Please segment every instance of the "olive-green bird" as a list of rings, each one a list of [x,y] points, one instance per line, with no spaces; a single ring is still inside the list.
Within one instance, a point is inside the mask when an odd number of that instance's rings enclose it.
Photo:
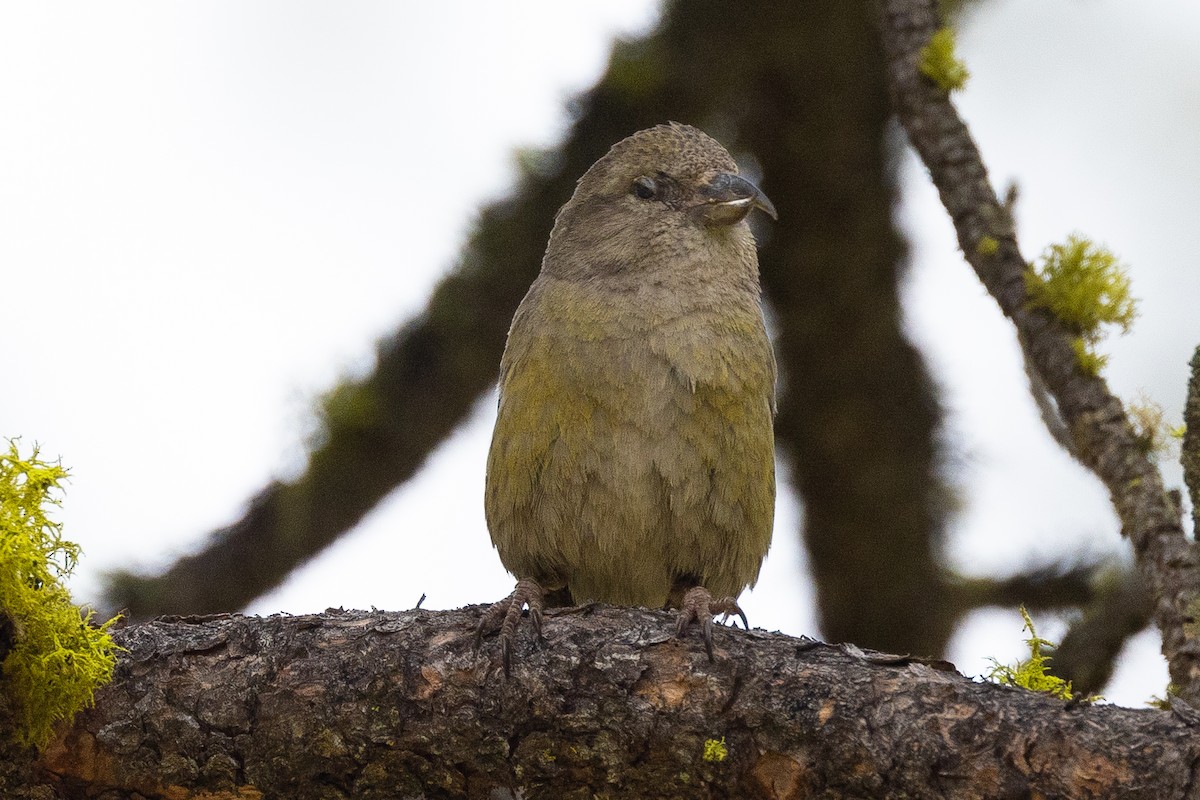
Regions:
[[[696,128],[672,122],[636,133],[618,143],[586,172],[557,216],[539,274],[515,314],[501,364],[499,410],[487,464],[485,508],[491,537],[505,567],[519,579],[514,593],[484,614],[479,634],[500,627],[507,671],[515,626],[526,604],[538,633],[548,592],[554,600],[680,608],[679,632],[695,620],[701,624],[710,657],[713,614],[742,614],[734,598],[755,582],[771,539],[775,498],[773,432],[775,362],[764,324],[755,241],[744,218],[756,207],[775,217],[773,205],[754,185],[737,175],[737,166],[723,146]]]

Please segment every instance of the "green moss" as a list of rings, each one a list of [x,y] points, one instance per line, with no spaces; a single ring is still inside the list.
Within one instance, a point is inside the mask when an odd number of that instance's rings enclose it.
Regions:
[[[980,255],[987,256],[995,255],[999,249],[999,242],[992,236],[985,235],[978,240],[976,247],[977,251]]]
[[[73,569],[80,553],[78,545],[61,538],[61,525],[47,516],[49,507],[60,505],[56,496],[67,473],[61,465],[41,461],[36,446],[29,457],[22,459],[15,442],[10,441],[8,453],[0,453],[0,612],[10,620],[14,631],[12,648],[3,662],[0,689],[8,695],[16,714],[13,738],[21,745],[43,746],[52,736],[54,725],[92,703],[94,689],[111,679],[116,660],[114,643],[106,630],[116,619],[95,628],[90,611],[85,614],[74,605],[62,581]]]
[[[921,50],[918,68],[921,73],[935,82],[943,91],[950,92],[963,88],[969,76],[969,72],[964,63],[955,56],[955,34],[951,28],[943,27],[934,33],[925,47]]]
[[[725,760],[728,756],[728,750],[724,736],[719,740],[709,739],[704,742],[703,761],[714,762],[720,762]]]
[[[1075,354],[1078,367],[1082,373],[1097,377],[1108,361],[1108,356],[1095,352],[1082,337],[1074,337],[1071,341],[1071,346]]]
[[[1097,375],[1107,361],[1107,357],[1097,353],[1096,348],[1109,328],[1114,326],[1127,333],[1137,314],[1137,300],[1132,296],[1130,282],[1124,265],[1106,248],[1096,245],[1086,238],[1072,234],[1065,244],[1056,244],[1048,247],[1037,264],[1025,272],[1027,294],[1031,306],[1049,310],[1076,335],[1072,345],[1075,350],[1080,370],[1087,374]]]
[[[311,452],[314,462],[320,460],[328,443],[346,435],[355,435],[378,427],[383,416],[380,403],[374,385],[368,382],[360,382],[346,377],[315,400],[313,417],[315,424],[306,434],[306,445]],[[134,582],[142,583],[140,577],[134,576]]]
[[[1013,666],[1002,665],[992,658],[993,666],[988,675],[990,680],[1003,685],[1015,686],[1042,693],[1066,700],[1074,698],[1071,683],[1049,673],[1047,663],[1052,659],[1043,653],[1043,649],[1054,649],[1054,644],[1037,636],[1032,620],[1023,605],[1019,610],[1024,621],[1024,627],[1031,636],[1025,640],[1029,647],[1030,655],[1028,659],[1019,662]],[[1090,701],[1100,699],[1097,695],[1083,699]]]
[[[1164,693],[1164,696],[1152,695],[1151,699],[1146,702],[1147,705],[1161,710],[1167,711],[1171,710],[1172,704],[1172,698],[1178,696],[1179,687],[1173,683],[1169,683]]]

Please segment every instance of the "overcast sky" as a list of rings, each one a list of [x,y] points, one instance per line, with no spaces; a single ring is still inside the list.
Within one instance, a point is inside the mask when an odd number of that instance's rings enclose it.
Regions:
[[[21,436],[72,468],[61,519],[86,552],[73,585],[80,601],[95,595],[101,570],[132,564],[161,566],[240,514],[247,499],[272,477],[296,475],[314,398],[340,378],[370,370],[373,342],[420,308],[429,289],[454,259],[477,207],[511,186],[514,148],[553,145],[566,129],[564,101],[600,76],[613,35],[644,32],[655,20],[655,4],[644,0],[441,3],[173,2],[150,3],[6,3],[0,7],[0,284],[4,321],[0,435]],[[1108,343],[1110,383],[1121,396],[1150,395],[1178,422],[1190,350],[1200,341],[1200,279],[1192,242],[1200,202],[1200,4],[1182,0],[987,0],[960,32],[960,50],[973,76],[958,100],[999,186],[1020,184],[1019,236],[1028,258],[1076,231],[1105,242],[1128,264],[1143,313],[1132,334]],[[908,155],[900,216],[914,244],[906,296],[909,330],[935,368],[948,410],[947,453],[964,507],[952,527],[951,558],[966,573],[1004,572],[1047,559],[1125,552],[1103,488],[1048,442],[1028,397],[1012,332],[956,251],[952,230],[920,166]],[[335,606],[405,609],[424,593],[433,609],[498,599],[512,588],[488,541],[482,510],[483,469],[495,397],[482,399],[470,423],[440,448],[421,475],[382,504],[361,526],[249,610],[303,613]],[[795,532],[800,511],[784,496],[774,545],[758,587],[743,598],[753,625],[818,634]],[[975,613],[950,656],[967,675],[1021,653],[1020,621],[1013,610]],[[1109,699],[1136,707],[1166,686],[1166,672],[1152,631],[1131,645]],[[1047,617],[1040,634],[1060,637],[1064,623]]]

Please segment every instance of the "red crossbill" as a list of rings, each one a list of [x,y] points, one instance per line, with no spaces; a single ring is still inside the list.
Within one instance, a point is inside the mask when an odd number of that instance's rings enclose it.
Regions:
[[[480,632],[501,626],[506,669],[515,625],[526,604],[538,630],[547,592],[574,601],[680,608],[679,632],[694,620],[702,625],[710,656],[712,615],[740,613],[735,597],[756,580],[771,539],[775,495],[773,435],[775,364],[762,313],[756,246],[745,218],[756,207],[775,217],[774,207],[754,185],[738,176],[736,163],[721,144],[693,127],[673,123],[638,132],[620,142],[586,172],[556,218],[540,272],[515,314],[501,364],[499,411],[487,464],[485,510],[491,537],[505,567],[519,579],[515,592],[484,615]]]

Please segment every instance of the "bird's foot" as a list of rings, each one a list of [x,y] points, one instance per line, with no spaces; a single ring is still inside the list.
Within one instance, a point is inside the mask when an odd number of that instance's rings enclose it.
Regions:
[[[533,579],[520,579],[513,592],[506,598],[494,604],[484,612],[476,629],[475,646],[479,647],[484,636],[499,631],[504,672],[507,678],[511,671],[512,651],[516,629],[524,608],[528,606],[531,623],[538,640],[542,638],[542,613],[545,603],[545,590]]]
[[[714,598],[706,588],[698,586],[690,589],[685,593],[677,616],[676,635],[682,637],[692,622],[699,623],[709,662],[713,661],[713,617],[717,614],[722,614],[722,623],[732,615],[737,615],[745,628],[749,629],[747,618],[733,597]]]

